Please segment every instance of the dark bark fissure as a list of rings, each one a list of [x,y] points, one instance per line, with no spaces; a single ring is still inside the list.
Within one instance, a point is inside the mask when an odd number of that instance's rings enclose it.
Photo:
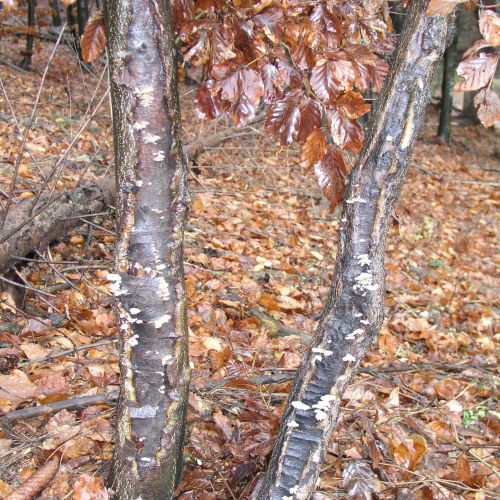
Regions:
[[[28,0],[28,15],[27,22],[29,30],[28,34],[26,38],[26,47],[20,66],[21,68],[26,69],[31,66],[31,61],[33,53],[34,41],[34,37],[31,31],[35,29],[36,0]]]
[[[443,73],[441,91],[442,92],[439,124],[438,129],[438,136],[446,142],[449,142],[451,131],[451,119],[453,107],[453,100],[452,91],[458,62],[457,43],[458,39],[457,22],[456,23],[451,42],[444,53],[443,62]],[[458,15],[456,19],[458,22]]]
[[[413,0],[376,109],[372,117],[364,148],[350,176],[344,199],[338,251],[332,285],[311,349],[304,358],[291,390],[267,473],[259,492],[258,499],[307,499],[313,494],[329,438],[339,415],[342,394],[353,376],[359,363],[379,331],[383,321],[385,282],[384,258],[387,223],[392,208],[399,195],[406,176],[408,161],[430,97],[431,79],[437,63],[444,51],[450,19],[439,16],[430,18],[423,15],[429,0]]]
[[[117,179],[117,242],[115,252],[114,290],[121,334],[121,388],[117,414],[117,442],[112,466],[111,483],[119,498],[171,498],[181,472],[185,419],[189,378],[185,294],[182,260],[183,250],[183,231],[186,215],[186,165],[180,142],[180,116],[177,89],[177,73],[170,4],[153,0],[109,0],[104,4],[111,72],[111,86]]]

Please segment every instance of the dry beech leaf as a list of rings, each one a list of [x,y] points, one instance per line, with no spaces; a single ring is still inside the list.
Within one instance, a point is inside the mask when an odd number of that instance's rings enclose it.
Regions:
[[[497,121],[500,121],[500,98],[497,93],[489,89],[482,89],[474,98],[474,104],[477,109],[478,118],[485,127],[489,127],[494,126]]]
[[[356,81],[357,75],[355,67],[352,61],[340,58],[338,59],[320,59],[312,70],[310,82],[313,89],[317,96],[327,104],[332,103],[339,97],[344,90],[351,90]]]
[[[349,152],[356,154],[361,150],[364,139],[364,134],[363,129],[359,123],[355,120],[351,120],[347,118],[341,113],[336,110],[331,110],[328,115],[328,127],[334,141],[339,148],[347,150]]]
[[[500,46],[500,16],[492,10],[485,9],[481,11],[479,19],[479,26],[481,33],[486,41],[493,46]]]
[[[107,490],[104,486],[103,479],[99,477],[92,476],[88,474],[81,474],[76,480],[73,487],[73,500],[109,500],[109,495]]]
[[[427,8],[426,13],[427,16],[442,15],[446,15],[450,14],[457,5],[461,3],[465,2],[465,0],[431,0]]]
[[[355,119],[367,113],[370,109],[371,105],[365,101],[362,95],[357,92],[349,91],[342,94],[339,98],[335,103],[335,105],[347,118],[351,119]]]
[[[278,135],[281,145],[288,145],[295,141],[303,143],[311,133],[321,125],[321,109],[319,104],[316,100],[304,95],[303,90],[298,90],[286,94],[283,98],[275,102],[268,107],[265,123],[267,130]]]
[[[222,100],[227,101],[231,104],[231,110],[235,125],[240,126],[244,125],[255,116],[258,105],[264,92],[264,85],[261,77],[259,73],[252,69],[241,67],[227,77],[222,80],[218,84],[221,90],[220,96]]]
[[[0,399],[11,401],[20,401],[28,399],[36,395],[38,389],[36,385],[31,382],[25,373],[19,370],[13,370],[10,375],[0,375]]]
[[[308,137],[302,147],[302,151],[301,160],[302,164],[305,168],[309,168],[322,159],[325,154],[328,147],[327,141],[321,129],[317,128]]]
[[[461,386],[460,382],[455,379],[447,379],[439,380],[434,386],[435,391],[437,395],[441,398],[449,401],[455,398],[459,391]]]
[[[375,488],[374,479],[374,474],[370,466],[366,462],[359,460],[355,460],[350,462],[347,468],[343,472],[343,486],[347,489],[349,498],[361,500],[370,500],[372,497],[372,493]]]
[[[348,170],[343,156],[340,150],[333,146],[329,146],[328,150],[322,159],[314,165],[314,171],[318,184],[326,198],[330,201],[331,208],[333,208],[341,201],[345,187],[345,180]]]
[[[472,57],[461,61],[457,69],[457,74],[464,79],[455,85],[454,90],[459,92],[476,90],[481,89],[489,84],[494,75],[499,55],[480,53],[478,56]]]
[[[82,59],[87,63],[96,60],[104,51],[106,44],[106,38],[103,14],[101,11],[97,11],[89,18],[83,34],[81,38]]]

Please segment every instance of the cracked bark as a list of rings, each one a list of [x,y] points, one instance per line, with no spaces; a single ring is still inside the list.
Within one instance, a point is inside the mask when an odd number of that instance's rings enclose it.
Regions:
[[[385,272],[384,263],[387,222],[393,206],[399,196],[406,176],[408,161],[429,100],[432,76],[438,61],[443,54],[452,17],[427,17],[423,15],[429,0],[414,0],[411,5],[385,84],[369,126],[369,133],[357,163],[350,176],[344,199],[338,251],[332,285],[311,349],[306,355],[296,376],[283,416],[277,441],[269,466],[258,495],[258,499],[307,499],[313,494],[330,436],[339,417],[341,398],[358,365],[382,326],[385,288]]]
[[[115,271],[112,277],[121,334],[121,384],[117,415],[117,439],[110,479],[111,486],[120,499],[138,499],[171,498],[181,471],[187,396],[189,377],[184,279],[182,263],[184,227],[187,209],[186,198],[186,164],[180,141],[180,116],[177,89],[177,72],[170,3],[153,0],[108,0],[104,5],[109,55],[117,182],[117,242],[115,250]]]

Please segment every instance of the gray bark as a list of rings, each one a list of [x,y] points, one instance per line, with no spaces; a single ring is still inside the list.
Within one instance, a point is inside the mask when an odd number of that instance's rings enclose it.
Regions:
[[[305,356],[295,379],[283,416],[277,441],[258,498],[278,500],[307,499],[313,494],[330,437],[339,416],[342,396],[358,365],[380,330],[383,320],[385,285],[384,255],[387,225],[393,205],[398,198],[406,176],[408,163],[430,96],[431,79],[438,61],[444,52],[451,19],[440,16],[429,18],[424,13],[429,0],[413,0],[391,64],[388,76],[369,126],[370,131],[357,163],[350,176],[343,203],[343,215],[334,275],[330,293],[310,351]]]
[[[119,499],[148,499],[171,498],[182,468],[184,429],[189,378],[187,342],[186,302],[182,261],[183,249],[183,233],[187,210],[186,179],[187,168],[181,145],[181,130],[177,83],[176,54],[173,35],[170,3],[153,0],[108,0],[104,5],[110,63],[110,72],[117,182],[117,241],[115,252],[114,290],[120,323],[121,353],[120,357],[121,379],[120,397],[117,409],[117,439],[110,480],[112,487]]]

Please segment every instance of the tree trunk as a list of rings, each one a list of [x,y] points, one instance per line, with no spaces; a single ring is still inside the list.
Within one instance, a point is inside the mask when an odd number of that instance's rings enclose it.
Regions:
[[[23,55],[23,58],[20,64],[20,68],[26,69],[30,67],[33,52],[34,38],[33,33],[30,31],[35,29],[35,18],[36,4],[36,0],[28,0],[28,17],[27,22],[29,30],[26,40],[26,49]]]
[[[76,7],[74,3],[67,6],[66,13],[67,23],[70,29],[71,33],[71,41],[74,49],[77,54],[81,59],[81,54],[80,41],[78,33],[78,23],[77,18],[75,15],[75,11]]]
[[[117,410],[117,438],[110,479],[111,486],[120,499],[150,499],[171,498],[182,469],[184,432],[189,378],[186,307],[182,257],[184,227],[187,211],[187,169],[181,143],[181,130],[177,83],[176,52],[173,33],[170,3],[153,0],[108,0],[105,4],[105,19],[108,42],[117,182],[117,241],[115,251],[114,291],[121,335],[121,381],[120,398]]]
[[[438,130],[438,136],[446,142],[449,142],[451,131],[451,118],[453,106],[453,100],[452,91],[458,63],[457,43],[458,37],[458,23],[455,21],[455,30],[450,44],[445,51],[443,61],[443,66],[441,106]],[[459,20],[457,15],[456,20]]]
[[[445,49],[448,28],[452,19],[440,16],[426,17],[424,13],[429,0],[413,0],[405,22],[382,93],[371,121],[370,131],[356,165],[351,174],[344,198],[342,223],[333,282],[311,349],[306,355],[297,374],[284,412],[276,444],[258,499],[308,499],[314,491],[330,436],[338,419],[342,396],[358,365],[381,328],[383,317],[385,286],[385,273],[384,264],[386,229],[392,208],[399,195],[406,176],[408,161],[418,133],[431,92],[431,81],[436,65]]]
[[[52,10],[52,23],[54,27],[60,27],[62,24],[62,22],[60,14],[60,7],[59,0],[50,0],[50,6]]]
[[[78,30],[79,36],[80,38],[83,34],[88,20],[89,14],[88,4],[87,0],[77,0],[76,4],[77,6],[77,14]]]

